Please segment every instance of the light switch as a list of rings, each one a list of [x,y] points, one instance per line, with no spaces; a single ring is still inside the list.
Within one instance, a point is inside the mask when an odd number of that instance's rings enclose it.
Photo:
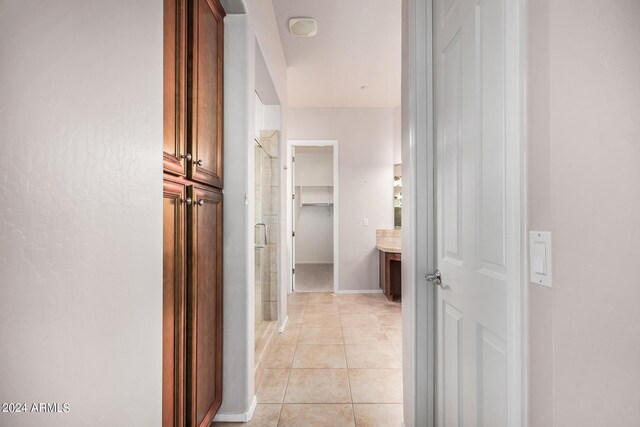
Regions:
[[[530,260],[529,264],[530,274],[530,280],[534,283],[548,287],[552,287],[551,253],[551,232],[531,231],[529,234],[529,254]]]
[[[546,275],[546,247],[545,243],[539,241],[535,241],[533,245],[534,250],[533,251],[533,271],[537,274]]]
[[[369,221],[368,218],[363,218],[362,224],[364,225],[362,226],[366,226],[365,227],[369,225]]]

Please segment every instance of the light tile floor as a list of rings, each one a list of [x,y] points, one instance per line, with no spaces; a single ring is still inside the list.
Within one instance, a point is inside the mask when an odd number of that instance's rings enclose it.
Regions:
[[[333,264],[309,264],[297,263],[295,267],[296,285],[296,292],[333,292],[334,288],[333,277]]]
[[[216,427],[245,425],[255,427],[338,427],[342,426],[373,427],[400,427],[402,423],[401,315],[401,304],[388,302],[382,294],[355,294],[337,295],[329,293],[295,293],[289,296],[289,321],[285,332],[277,336],[262,380],[256,392],[258,404],[253,420],[249,423],[215,423]]]

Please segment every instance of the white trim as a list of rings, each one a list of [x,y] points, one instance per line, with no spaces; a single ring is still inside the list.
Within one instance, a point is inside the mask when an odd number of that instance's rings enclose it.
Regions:
[[[510,401],[507,422],[509,426],[522,427],[527,425],[526,411],[526,344],[527,336],[526,329],[527,321],[526,317],[527,287],[526,272],[527,268],[526,233],[525,137],[526,133],[525,99],[526,78],[526,6],[524,0],[505,3],[506,43],[505,48],[506,106],[506,137],[517,142],[511,151],[505,153],[507,181],[514,195],[507,209],[511,214],[513,222],[512,229],[513,241],[510,250],[517,253],[514,259],[516,267],[508,276],[508,312],[510,316],[508,330],[510,345],[508,352],[511,356],[508,360],[507,390]]]
[[[521,243],[520,248],[520,302],[521,306],[519,330],[521,335],[519,360],[520,364],[519,369],[521,374],[520,393],[520,410],[521,414],[520,421],[520,427],[528,427],[528,386],[529,380],[528,371],[528,342],[529,338],[528,331],[529,320],[528,313],[528,280],[527,273],[528,269],[527,234],[528,223],[527,210],[527,191],[526,146],[527,124],[526,115],[527,95],[528,53],[527,37],[528,31],[527,20],[528,0],[518,0],[519,9],[517,13],[519,21],[518,35],[519,35],[518,52],[520,68],[519,73],[519,127],[520,133],[519,137],[520,145],[520,228]]]
[[[278,329],[279,333],[283,333],[285,330],[287,325],[288,319],[288,315],[287,315],[284,320],[284,321],[281,326],[278,327]]]
[[[318,262],[296,262],[300,264],[311,265],[322,265],[333,264],[333,262],[325,262],[322,261]]]
[[[252,402],[248,411],[241,413],[219,413],[214,416],[213,422],[249,422],[253,417],[255,410],[257,406],[257,399],[254,395]]]
[[[291,152],[291,147],[308,146],[329,146],[333,147],[333,214],[333,271],[334,293],[339,293],[339,211],[339,140],[288,140],[287,143],[288,152]],[[287,188],[289,202],[292,200],[291,188]],[[287,228],[289,236],[291,235],[292,224],[288,224]],[[291,168],[291,160],[289,157],[287,160],[289,168]],[[291,217],[291,222],[295,221],[295,218]]]
[[[434,184],[433,139],[434,130],[433,117],[433,99],[432,0],[403,0],[403,58],[402,111],[403,228],[403,326],[404,418],[404,423],[409,427],[433,427],[435,419],[435,292],[432,286],[426,286],[424,275],[435,270],[434,231]]]
[[[382,289],[377,289],[375,290],[339,290],[335,293],[340,294],[374,294],[383,293]]]

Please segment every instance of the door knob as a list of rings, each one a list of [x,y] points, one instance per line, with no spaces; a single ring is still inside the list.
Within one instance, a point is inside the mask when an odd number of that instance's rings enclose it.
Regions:
[[[185,154],[187,155],[181,155],[181,158],[183,158],[187,160],[187,161],[191,161],[192,159],[192,155],[189,153]]]
[[[199,199],[197,202],[198,206],[203,206],[205,202],[204,201],[203,199]]]
[[[197,166],[203,166],[203,161],[204,160],[200,159],[194,162]]]
[[[441,277],[441,273],[438,269],[432,274],[427,274],[425,275],[425,279],[430,282],[437,286],[442,286]]]
[[[187,205],[191,205],[192,204],[192,200],[189,196],[187,199],[182,199],[181,201]]]

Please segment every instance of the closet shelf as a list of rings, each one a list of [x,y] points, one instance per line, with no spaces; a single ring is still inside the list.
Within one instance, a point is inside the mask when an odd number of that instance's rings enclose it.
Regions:
[[[302,203],[301,206],[313,206],[328,207],[332,207],[333,205],[332,201],[331,203]]]
[[[299,199],[301,207],[308,206],[333,206],[333,186],[300,186],[299,191],[300,195]]]

